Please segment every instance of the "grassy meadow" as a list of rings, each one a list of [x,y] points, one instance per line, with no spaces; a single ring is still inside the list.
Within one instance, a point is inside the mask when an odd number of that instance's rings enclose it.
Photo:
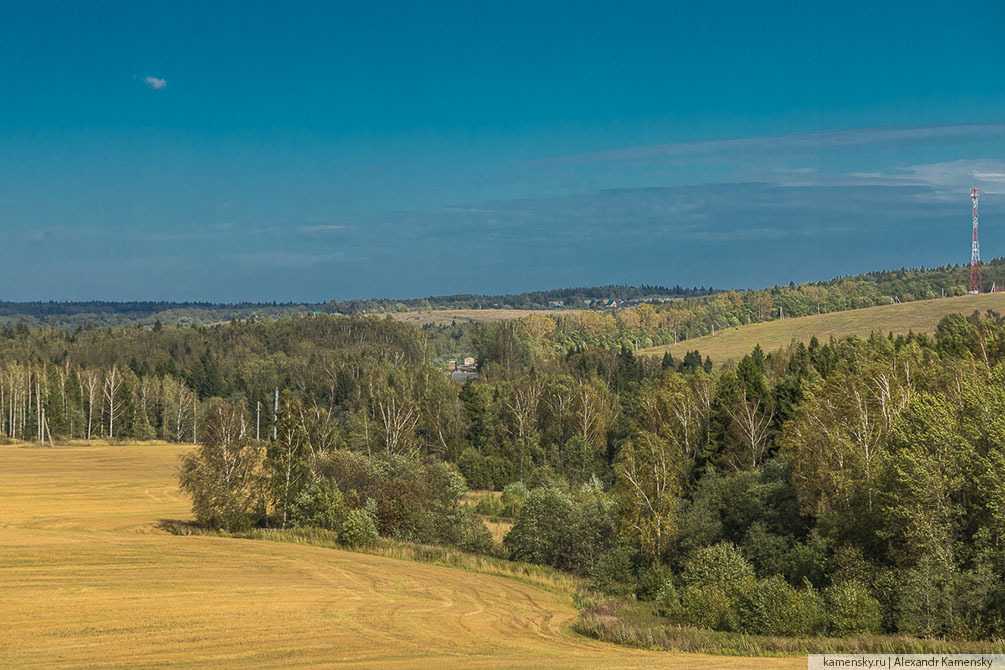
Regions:
[[[805,668],[804,658],[717,657],[636,650],[593,641],[571,632],[576,615],[570,594],[543,589],[521,580],[391,558],[294,543],[168,533],[163,527],[189,518],[188,502],[178,492],[173,474],[184,446],[175,445],[63,446],[52,449],[0,446],[5,485],[0,489],[0,655],[0,667],[21,668],[445,668]]]
[[[807,343],[814,335],[823,342],[832,336],[839,337],[850,335],[867,336],[874,331],[902,334],[912,331],[918,333],[932,333],[943,316],[952,313],[970,314],[976,310],[983,312],[990,309],[1000,312],[1005,311],[1005,293],[962,296],[919,301],[758,323],[717,331],[716,335],[696,338],[673,345],[642,349],[640,353],[662,356],[668,350],[679,359],[688,351],[698,349],[703,356],[710,356],[715,364],[742,357],[759,343],[766,353],[788,345],[793,339]]]

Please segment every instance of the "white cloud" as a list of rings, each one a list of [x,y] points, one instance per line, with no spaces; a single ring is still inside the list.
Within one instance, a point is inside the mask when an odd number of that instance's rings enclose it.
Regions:
[[[975,170],[971,172],[972,176],[979,180],[995,182],[1005,182],[1005,173],[997,172],[999,173],[991,172],[980,172]]]
[[[147,76],[143,78],[143,82],[152,90],[158,90],[162,89],[166,87],[168,83],[166,79],[151,76]]]

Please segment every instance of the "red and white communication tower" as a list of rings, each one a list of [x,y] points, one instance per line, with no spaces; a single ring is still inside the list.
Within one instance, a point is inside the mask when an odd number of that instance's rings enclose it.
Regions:
[[[981,267],[978,233],[978,206],[979,192],[978,188],[974,187],[971,194],[973,205],[973,220],[972,247],[969,294],[978,294],[982,292]]]

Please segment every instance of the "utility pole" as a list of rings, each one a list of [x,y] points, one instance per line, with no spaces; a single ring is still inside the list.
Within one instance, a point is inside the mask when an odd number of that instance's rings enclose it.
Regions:
[[[260,427],[261,405],[260,399],[257,403],[256,416],[256,441],[260,441]]]

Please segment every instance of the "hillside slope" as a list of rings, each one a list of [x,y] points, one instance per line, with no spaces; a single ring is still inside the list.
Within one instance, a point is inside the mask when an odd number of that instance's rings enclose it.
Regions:
[[[872,331],[900,333],[915,332],[931,333],[943,317],[951,313],[969,314],[976,310],[983,312],[990,309],[1000,312],[1005,311],[1005,293],[997,293],[943,298],[882,306],[752,324],[717,332],[715,336],[696,338],[673,345],[643,349],[640,354],[662,355],[668,350],[679,359],[685,352],[697,349],[704,356],[710,356],[716,365],[749,353],[759,343],[766,353],[787,346],[793,339],[807,343],[814,335],[823,342],[832,336],[839,337],[850,335],[868,336]]]
[[[159,520],[189,518],[188,501],[179,494],[174,476],[179,454],[188,448],[177,444],[43,449],[0,446],[5,478],[0,493],[0,660],[0,666],[15,668],[426,668],[720,668],[805,668],[806,658],[736,658],[649,652],[607,645],[575,635],[568,628],[576,614],[569,597],[519,581],[443,567],[310,546],[230,538],[173,536],[157,529]]]

